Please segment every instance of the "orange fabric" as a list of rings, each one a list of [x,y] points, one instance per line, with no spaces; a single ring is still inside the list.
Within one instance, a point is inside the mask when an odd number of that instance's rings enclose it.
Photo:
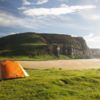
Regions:
[[[7,61],[1,61],[0,64],[0,71],[1,69],[0,73],[1,71],[0,79],[6,79],[11,78],[24,77],[24,73],[17,62],[13,61],[5,60]]]

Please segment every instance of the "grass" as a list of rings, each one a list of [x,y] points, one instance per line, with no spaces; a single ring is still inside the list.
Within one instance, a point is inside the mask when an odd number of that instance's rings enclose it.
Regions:
[[[38,42],[36,43],[25,43],[21,45],[24,46],[42,46],[40,45],[44,46],[42,45],[48,45],[45,43],[39,42],[41,43]]]
[[[58,69],[60,70],[54,69],[47,69],[45,70],[27,70],[30,76],[25,78],[14,79],[8,80],[1,80],[0,83],[0,100],[37,100],[100,100],[100,70],[85,70],[81,71],[71,70],[64,70]]]
[[[15,60],[34,60],[41,61],[44,60],[42,61],[47,60],[55,60],[66,59],[70,59],[72,58],[67,56],[61,55],[59,56],[61,57],[57,57],[53,55],[38,55],[40,56],[35,56],[31,57],[27,56],[0,56],[0,60],[12,59]]]

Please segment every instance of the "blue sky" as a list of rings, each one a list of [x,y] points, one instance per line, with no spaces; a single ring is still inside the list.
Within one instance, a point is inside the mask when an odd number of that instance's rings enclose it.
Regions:
[[[100,27],[99,29],[100,23],[100,0],[0,0],[0,36],[4,36],[6,35],[13,34],[21,32],[39,32],[44,33],[42,32],[49,33],[50,33],[69,34],[71,35],[74,36],[82,36],[86,40],[89,47],[92,48],[100,48]]]

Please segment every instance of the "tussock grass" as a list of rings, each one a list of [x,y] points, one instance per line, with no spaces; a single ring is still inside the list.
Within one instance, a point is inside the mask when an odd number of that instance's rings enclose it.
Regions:
[[[47,69],[45,70],[27,70],[27,71],[30,75],[29,77],[16,79],[6,80],[1,80],[0,83],[0,100],[12,100],[10,99],[17,100],[100,100],[100,70],[86,70],[80,71],[72,70],[68,71],[70,70],[52,69]]]

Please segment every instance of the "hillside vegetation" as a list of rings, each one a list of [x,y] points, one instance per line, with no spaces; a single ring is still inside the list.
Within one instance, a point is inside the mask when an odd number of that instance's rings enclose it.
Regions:
[[[8,80],[1,80],[0,83],[0,100],[37,100],[100,100],[100,70],[84,70],[80,71],[70,70],[60,70],[62,69],[57,70],[53,69],[49,70],[48,69],[46,70],[27,70],[30,76],[25,78],[14,79]]]
[[[36,56],[47,55],[51,56],[55,56],[57,57],[61,55],[69,57],[80,58],[84,58],[88,57],[87,52],[88,48],[86,44],[84,39],[80,37],[73,37],[69,35],[58,34],[54,34],[36,33],[26,32],[28,33],[17,34],[11,35],[4,37],[0,38],[0,56],[1,56],[5,57],[4,56],[8,57],[15,56],[15,57],[18,56],[25,56],[34,58]],[[60,52],[58,53],[57,49],[58,47],[60,48]]]

